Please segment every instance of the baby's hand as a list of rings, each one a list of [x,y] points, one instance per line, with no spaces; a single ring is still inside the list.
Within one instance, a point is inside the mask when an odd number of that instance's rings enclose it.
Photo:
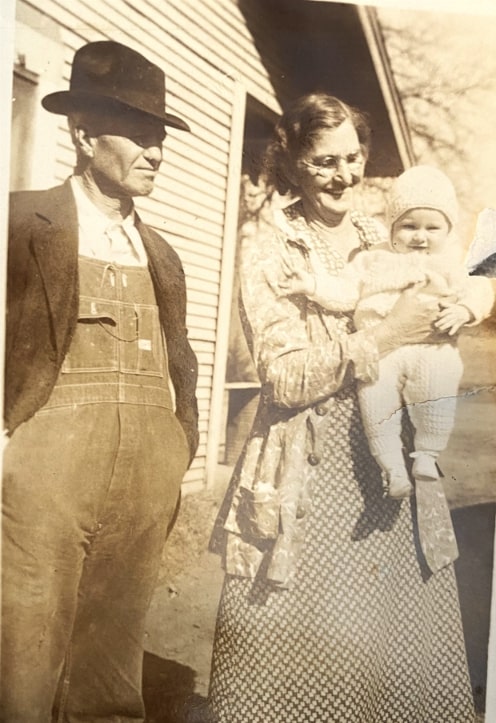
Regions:
[[[302,294],[309,296],[314,295],[316,288],[316,281],[314,275],[304,270],[295,268],[287,261],[283,259],[282,266],[282,270],[284,274],[284,279],[280,280],[278,284],[278,296],[284,297],[296,294]]]
[[[455,304],[443,302],[439,302],[442,309],[440,314],[434,325],[439,331],[447,333],[451,336],[455,335],[462,326],[472,321],[474,317],[468,308],[461,304]]]

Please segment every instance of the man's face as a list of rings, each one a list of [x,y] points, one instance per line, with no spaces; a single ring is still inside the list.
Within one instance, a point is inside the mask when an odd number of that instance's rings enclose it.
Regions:
[[[93,118],[88,129],[89,143],[91,148],[89,165],[87,171],[102,193],[112,198],[126,198],[138,196],[145,196],[151,193],[162,158],[162,144],[166,134],[161,121],[143,113],[124,111],[117,115],[106,113],[100,113]]]

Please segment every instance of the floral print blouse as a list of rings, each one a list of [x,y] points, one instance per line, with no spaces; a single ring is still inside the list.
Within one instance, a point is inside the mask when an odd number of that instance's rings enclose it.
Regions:
[[[308,250],[315,250],[330,274],[338,274],[347,265],[341,254],[330,250],[305,221],[300,202],[286,208],[262,213],[243,227],[240,270],[243,325],[261,381],[260,406],[219,515],[211,546],[214,551],[224,553],[226,572],[255,578],[263,562],[267,578],[281,587],[291,586],[294,564],[303,540],[310,499],[311,480],[318,470],[319,452],[326,430],[326,415],[334,393],[356,379],[371,381],[376,378],[378,353],[375,343],[363,332],[353,332],[350,314],[327,312],[304,296],[280,297],[277,286],[283,276],[282,265],[284,261],[307,268]],[[351,217],[363,250],[385,239],[381,224],[355,211]]]
[[[282,277],[281,263],[285,257],[295,266],[306,265],[306,251],[312,247],[317,253],[330,274],[338,274],[347,264],[340,254],[326,248],[325,243],[306,223],[299,202],[283,210],[279,209],[268,219],[261,217],[257,224],[248,224],[243,233],[240,271],[243,321],[262,385],[269,388],[273,403],[285,407],[302,407],[327,397],[338,390],[345,382],[356,378],[367,382],[375,378],[378,355],[375,344],[360,332],[351,334],[344,332],[338,315],[326,312],[303,296],[287,298],[278,297],[278,284]],[[365,249],[383,240],[382,227],[372,219],[354,211],[351,218],[359,236],[361,249]]]

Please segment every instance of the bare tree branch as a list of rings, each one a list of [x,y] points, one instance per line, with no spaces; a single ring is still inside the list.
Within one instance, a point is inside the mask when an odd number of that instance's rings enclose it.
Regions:
[[[434,23],[431,15],[380,11],[378,16],[391,67],[409,126],[414,150],[418,162],[433,162],[443,167],[455,177],[461,201],[469,205],[478,169],[471,162],[471,150],[477,142],[476,122],[478,109],[484,106],[490,93],[494,94],[496,85],[495,55],[477,48],[476,41],[470,47],[478,49],[478,55],[467,56],[462,42],[450,32],[445,23]]]

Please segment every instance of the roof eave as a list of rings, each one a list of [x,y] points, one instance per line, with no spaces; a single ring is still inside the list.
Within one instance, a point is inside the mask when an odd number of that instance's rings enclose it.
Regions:
[[[357,6],[358,15],[382,92],[400,157],[405,169],[415,163],[415,156],[410,132],[403,106],[394,78],[383,35],[375,7]]]

